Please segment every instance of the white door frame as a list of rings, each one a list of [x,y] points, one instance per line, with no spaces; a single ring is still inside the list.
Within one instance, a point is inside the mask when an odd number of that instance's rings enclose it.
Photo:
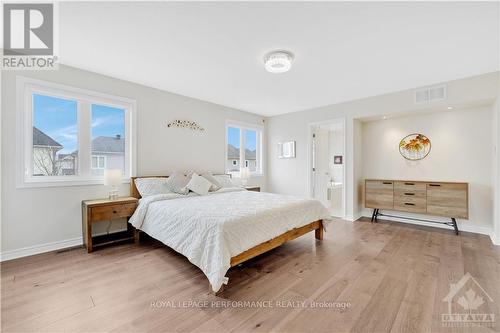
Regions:
[[[343,179],[342,196],[343,216],[340,216],[340,218],[344,219],[346,215],[346,154],[346,117],[339,117],[323,121],[308,123],[308,135],[307,154],[308,158],[307,163],[307,182],[308,196],[312,198],[313,192],[313,173],[312,168],[313,162],[312,160],[313,156],[312,141],[313,127],[340,121],[342,123],[343,131],[343,170]]]

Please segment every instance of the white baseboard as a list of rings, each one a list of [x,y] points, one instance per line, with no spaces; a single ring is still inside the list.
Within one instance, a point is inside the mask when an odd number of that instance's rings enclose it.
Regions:
[[[496,237],[493,232],[492,232],[490,236],[490,238],[493,244],[499,246],[500,246],[500,237]]]
[[[4,251],[0,253],[0,262],[33,255],[62,249],[72,247],[79,246],[83,244],[82,236],[77,238],[37,245],[18,249],[12,250]]]
[[[490,236],[493,242],[493,235],[493,229],[490,227],[482,226],[465,222],[464,224],[459,221],[457,223],[460,231],[468,232],[486,235]],[[434,227],[445,229],[452,230],[450,226],[447,226],[442,224],[434,223],[419,221],[408,220],[404,219],[404,214],[397,214],[401,216],[401,218],[397,218],[384,216],[379,218],[382,219],[397,222],[404,223]],[[372,213],[371,211],[363,210],[363,216],[371,219]],[[408,217],[416,217],[414,216],[408,215]]]
[[[347,215],[344,217],[344,221],[345,220],[353,222],[361,218],[362,216],[363,218],[363,214],[361,212],[357,212],[359,213],[356,213],[352,215]]]

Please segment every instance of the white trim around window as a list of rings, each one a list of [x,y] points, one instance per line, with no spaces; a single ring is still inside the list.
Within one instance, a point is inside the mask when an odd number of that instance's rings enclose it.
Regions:
[[[41,187],[87,185],[103,184],[103,176],[91,176],[91,105],[96,104],[118,108],[125,110],[125,167],[123,183],[130,182],[130,177],[135,175],[136,165],[136,101],[125,97],[115,96],[93,91],[40,80],[25,77],[17,75],[16,88],[17,99],[16,140],[16,151],[17,187]],[[79,150],[78,167],[78,175],[52,176],[35,176],[31,175],[33,154],[33,110],[32,98],[33,94],[38,94],[77,101],[78,152]]]
[[[263,176],[264,154],[263,156],[264,136],[264,127],[260,125],[238,121],[230,120],[226,120],[225,133],[225,161],[229,160],[228,159],[228,131],[229,127],[236,128],[240,129],[240,152],[239,161],[245,161],[245,139],[244,130],[251,130],[256,132],[256,165],[257,163],[256,170],[257,171],[251,172],[251,176]],[[227,163],[226,165],[226,173],[231,173],[227,168]],[[240,167],[241,168],[244,163],[239,163]]]

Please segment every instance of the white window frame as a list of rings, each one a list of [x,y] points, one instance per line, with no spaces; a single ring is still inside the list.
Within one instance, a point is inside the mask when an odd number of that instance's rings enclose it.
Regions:
[[[95,104],[117,108],[125,110],[125,168],[123,180],[124,184],[130,182],[130,177],[135,175],[136,169],[136,101],[131,99],[74,87],[25,77],[17,76],[16,84],[17,102],[17,138],[16,142],[17,160],[17,187],[41,187],[87,185],[103,184],[103,176],[91,176],[91,105]],[[77,175],[51,176],[32,176],[33,144],[33,105],[32,98],[33,94],[38,94],[77,101],[77,119],[78,137],[77,148],[79,153]]]
[[[228,156],[228,131],[229,127],[237,128],[240,129],[240,151],[239,162],[240,169],[245,164],[241,162],[245,160],[245,139],[244,130],[249,130],[256,131],[257,135],[256,150],[256,171],[250,173],[252,177],[264,175],[263,171],[264,159],[263,161],[264,133],[264,127],[260,125],[238,121],[230,120],[226,120],[225,135],[225,159],[227,162]],[[233,173],[236,177],[240,172],[230,172],[230,170],[226,168],[226,173]]]
[[[91,169],[94,170],[101,170],[106,169],[107,163],[107,157],[103,155],[91,155]],[[97,158],[97,167],[93,167],[93,166],[92,162],[93,158]],[[99,159],[103,158],[103,167],[99,167]]]

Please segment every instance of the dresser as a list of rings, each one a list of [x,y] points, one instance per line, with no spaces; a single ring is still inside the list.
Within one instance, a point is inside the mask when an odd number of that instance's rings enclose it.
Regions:
[[[415,218],[409,218],[408,219],[428,222],[443,223],[454,227],[456,233],[458,234],[458,228],[456,222],[457,218],[464,219],[468,219],[469,214],[468,203],[468,183],[448,182],[411,181],[403,180],[367,179],[365,182],[365,207],[373,209],[372,221],[377,221],[378,216],[391,216],[389,215],[380,213],[380,210],[386,210],[431,215],[451,218],[451,222],[440,222]],[[407,217],[394,216],[400,218],[407,218]]]

